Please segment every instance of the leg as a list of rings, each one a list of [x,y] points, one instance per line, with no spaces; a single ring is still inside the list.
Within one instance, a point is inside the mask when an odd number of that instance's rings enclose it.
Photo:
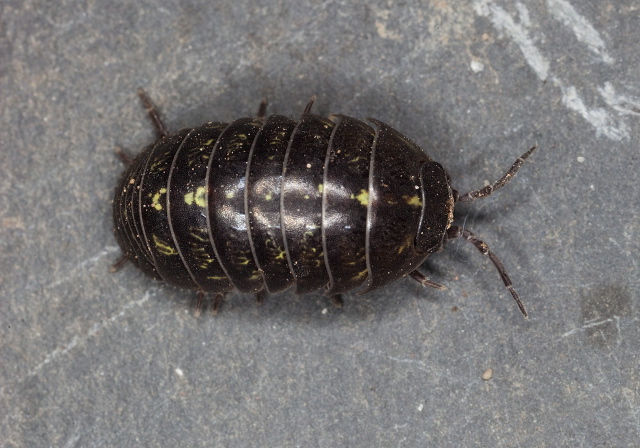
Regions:
[[[127,166],[131,164],[133,159],[126,153],[125,153],[123,149],[119,147],[116,147],[115,150],[116,153],[124,164]]]
[[[202,309],[205,296],[205,292],[201,289],[197,291],[196,301],[195,310],[195,316],[198,317],[200,316]]]
[[[256,293],[256,301],[257,305],[261,306],[264,302],[265,294],[264,290],[262,290]]]
[[[266,98],[263,98],[260,103],[257,115],[258,120],[263,121],[266,117],[268,103]]]
[[[528,318],[528,314],[518,295],[512,285],[512,283],[502,263],[496,255],[491,251],[486,243],[479,239],[478,239],[476,235],[469,231],[456,226],[451,226],[447,232],[447,239],[453,239],[461,236],[466,240],[473,244],[481,253],[488,256],[498,271],[506,288],[508,289],[523,315]]]
[[[459,202],[470,202],[476,199],[486,197],[505,186],[515,175],[524,162],[538,146],[536,145],[531,148],[516,160],[514,163],[504,176],[493,185],[487,186],[481,189],[468,192],[458,197],[456,201]]]
[[[340,294],[338,294],[330,297],[331,301],[336,308],[342,309],[344,306],[344,302]]]
[[[422,274],[416,270],[409,274],[413,279],[419,283],[424,287],[430,287],[435,288],[441,290],[446,290],[447,287],[434,282],[428,279]]]
[[[197,291],[195,309],[195,316],[199,317],[204,307],[204,300],[206,296],[205,291],[201,289]],[[224,295],[223,293],[218,293],[214,296],[212,309],[211,314],[216,315],[223,301]]]
[[[165,125],[161,119],[154,105],[143,89],[139,88],[137,92],[141,100],[143,105],[147,111],[155,127],[159,137],[163,138],[169,135],[169,133]]]
[[[302,115],[304,115],[310,113],[312,107],[316,99],[316,97],[315,95],[311,97],[304,110]]]
[[[110,273],[114,273],[120,270],[126,263],[130,261],[128,255],[124,254],[126,255],[123,255],[112,265],[110,269]]]
[[[212,315],[216,315],[218,312],[223,302],[224,294],[222,293],[218,293],[214,298],[212,311]]]

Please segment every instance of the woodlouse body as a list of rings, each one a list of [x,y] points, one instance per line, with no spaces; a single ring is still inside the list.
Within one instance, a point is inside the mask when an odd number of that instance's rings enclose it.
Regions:
[[[128,166],[114,196],[115,235],[127,258],[148,275],[179,287],[220,294],[235,289],[244,293],[279,292],[292,287],[298,295],[322,288],[331,296],[359,288],[362,294],[410,274],[424,285],[440,287],[415,271],[431,253],[441,251],[447,239],[463,236],[491,258],[524,313],[519,300],[502,265],[483,243],[469,232],[452,225],[454,202],[490,195],[486,188],[460,196],[451,186],[447,172],[410,140],[381,121],[369,119],[373,126],[345,115],[334,115],[330,119],[309,113],[311,102],[298,122],[278,114],[264,118],[242,118],[229,124],[214,122],[168,135],[146,95],[139,93],[162,137],[139,154]],[[524,155],[493,188],[503,187],[534,148]]]

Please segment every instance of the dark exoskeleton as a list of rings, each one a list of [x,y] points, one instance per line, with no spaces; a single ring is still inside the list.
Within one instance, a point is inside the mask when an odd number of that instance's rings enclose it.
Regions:
[[[380,121],[369,119],[373,126],[342,114],[326,118],[310,113],[312,99],[298,122],[276,114],[265,118],[266,103],[262,103],[258,118],[244,118],[228,123],[213,122],[169,134],[148,97],[140,89],[139,94],[158,131],[159,139],[130,161],[115,192],[114,207],[115,235],[124,253],[120,263],[130,260],[147,275],[179,287],[199,290],[199,304],[205,292],[215,293],[214,310],[219,306],[223,294],[234,289],[244,293],[279,292],[292,287],[299,295],[321,288],[339,304],[339,294],[358,288],[362,294],[409,275],[425,286],[445,289],[416,271],[431,253],[442,251],[446,241],[461,236],[490,258],[523,314],[527,314],[500,260],[471,231],[452,225],[454,204],[486,197],[506,184],[536,147],[524,153],[498,182],[482,189],[459,195],[450,185],[450,178],[443,167],[402,134]]]

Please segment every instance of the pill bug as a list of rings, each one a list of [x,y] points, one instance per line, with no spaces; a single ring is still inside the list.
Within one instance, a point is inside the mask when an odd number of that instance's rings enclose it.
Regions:
[[[280,292],[292,287],[298,295],[322,288],[340,306],[339,294],[356,289],[360,295],[409,275],[424,286],[446,289],[415,270],[433,253],[441,251],[447,241],[461,236],[492,261],[524,317],[528,315],[500,259],[471,231],[452,224],[455,203],[486,197],[507,184],[536,146],[519,157],[503,177],[492,185],[460,195],[450,184],[451,180],[445,169],[410,140],[380,120],[368,119],[371,124],[340,114],[326,118],[311,113],[312,98],[298,121],[279,115],[266,116],[266,102],[262,103],[257,118],[241,118],[231,123],[211,122],[169,134],[148,96],[141,89],[137,92],[160,137],[132,160],[119,152],[128,165],[115,191],[113,209],[116,238],[124,254],[113,268],[119,268],[128,260],[150,276],[173,285],[198,291],[198,309],[206,292],[215,294],[213,309],[217,310],[225,293],[235,289],[243,293]]]

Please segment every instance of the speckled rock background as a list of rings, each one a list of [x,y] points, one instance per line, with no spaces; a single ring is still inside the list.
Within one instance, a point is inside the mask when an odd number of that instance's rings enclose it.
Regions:
[[[0,8],[0,445],[4,447],[218,446],[241,447],[502,446],[507,447],[638,446],[640,433],[639,312],[640,197],[638,190],[640,123],[640,7],[636,0],[483,0],[403,2],[163,1],[152,3],[67,0],[54,2],[4,0]],[[153,140],[154,132],[135,94],[137,86],[146,87],[171,129],[254,114],[261,98],[269,98],[269,112],[297,117],[312,94],[318,95],[315,112],[380,118],[406,134],[446,166],[461,192],[497,179],[519,154],[537,142],[540,148],[508,187],[489,199],[457,207],[457,220],[477,233],[501,256],[532,316],[522,319],[494,269],[469,243],[455,241],[422,268],[433,280],[448,285],[448,291],[425,290],[407,279],[363,297],[347,294],[345,310],[335,310],[319,292],[300,297],[287,293],[270,297],[258,308],[250,296],[230,295],[220,315],[193,317],[193,294],[156,283],[129,266],[114,276],[107,271],[120,254],[112,234],[111,197],[122,166],[112,150],[119,144],[134,153]],[[495,371],[489,381],[481,379],[488,367]]]

